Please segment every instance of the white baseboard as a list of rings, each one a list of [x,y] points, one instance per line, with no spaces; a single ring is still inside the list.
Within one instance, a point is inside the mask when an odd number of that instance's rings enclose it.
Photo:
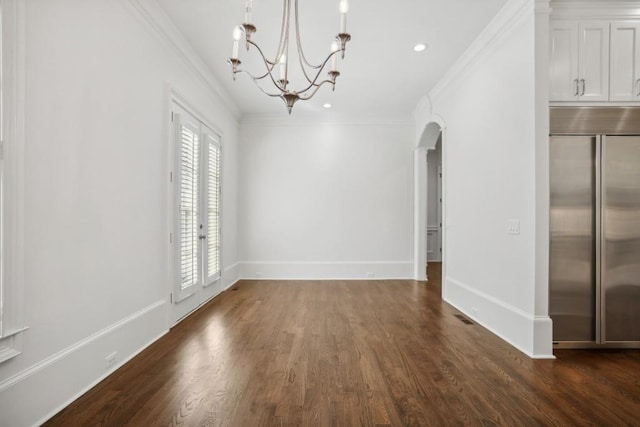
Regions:
[[[234,285],[240,280],[241,276],[240,272],[241,272],[241,263],[236,263],[232,265],[225,268],[222,275],[223,280],[223,284],[222,289],[223,291],[228,289]]]
[[[297,280],[350,280],[403,279],[412,279],[413,261],[405,262],[240,262],[240,277],[244,279],[263,279],[276,280],[280,279]]]
[[[548,316],[536,316],[534,319],[534,332],[533,353],[532,357],[538,359],[555,359],[553,352],[553,328],[552,319]]]
[[[158,301],[78,342],[3,381],[0,385],[0,425],[15,426],[40,425],[94,386],[166,333],[166,301]],[[115,363],[107,369],[105,357],[116,352]]]
[[[547,316],[534,316],[522,310],[492,296],[479,291],[448,276],[444,282],[444,288],[443,297],[445,301],[453,306],[464,314],[531,358],[544,359],[554,358],[552,350],[551,319]]]

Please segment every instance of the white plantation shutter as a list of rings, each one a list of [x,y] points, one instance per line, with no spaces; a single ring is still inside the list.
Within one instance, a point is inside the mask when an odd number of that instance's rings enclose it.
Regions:
[[[207,148],[206,183],[206,203],[207,231],[206,266],[207,284],[220,277],[220,245],[221,237],[220,233],[221,195],[221,172],[220,168],[221,164],[221,151],[220,142],[215,138],[208,134],[205,139]]]
[[[174,302],[179,302],[199,291],[203,286],[207,286],[219,281],[221,274],[221,175],[222,149],[220,137],[216,133],[183,109],[174,110],[173,120],[175,140],[175,177],[174,184],[175,193],[174,202],[175,216],[174,231],[176,238],[173,243],[175,254],[174,268],[176,280]]]
[[[180,274],[180,290],[184,291],[199,284],[199,259],[198,255],[199,245],[199,170],[200,166],[199,162],[200,156],[199,128],[195,124],[188,121],[182,122],[178,121],[179,135],[179,173],[178,177],[179,193],[179,213],[180,217],[179,232],[179,242],[180,258],[179,262]]]

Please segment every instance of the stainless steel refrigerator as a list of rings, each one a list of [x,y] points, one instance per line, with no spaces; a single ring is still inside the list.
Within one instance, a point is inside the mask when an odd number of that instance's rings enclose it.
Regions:
[[[551,111],[550,170],[550,287],[549,311],[553,322],[553,338],[555,347],[640,347],[640,108],[553,107]]]

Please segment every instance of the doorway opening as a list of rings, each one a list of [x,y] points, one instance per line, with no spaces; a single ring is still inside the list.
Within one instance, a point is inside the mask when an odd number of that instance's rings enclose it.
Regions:
[[[426,125],[415,151],[414,160],[415,171],[414,176],[414,200],[415,204],[414,221],[414,279],[434,283],[445,277],[446,249],[446,174],[446,148],[444,127],[440,120],[433,120]]]
[[[443,200],[442,185],[442,134],[441,132],[434,149],[427,151],[427,261],[427,277],[429,282],[437,283],[441,283],[441,275],[443,228],[442,211]]]

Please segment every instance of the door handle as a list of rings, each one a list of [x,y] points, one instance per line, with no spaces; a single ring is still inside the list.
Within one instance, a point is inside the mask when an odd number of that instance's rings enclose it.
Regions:
[[[199,235],[199,239],[202,240],[206,239],[208,237],[205,235]]]
[[[574,97],[575,96],[579,96],[579,79],[574,79],[575,91]]]
[[[640,79],[637,79],[636,82],[636,96],[640,96]]]
[[[585,79],[581,79],[582,88],[582,92],[581,92],[580,96],[584,96],[585,94],[586,88],[586,84]]]

